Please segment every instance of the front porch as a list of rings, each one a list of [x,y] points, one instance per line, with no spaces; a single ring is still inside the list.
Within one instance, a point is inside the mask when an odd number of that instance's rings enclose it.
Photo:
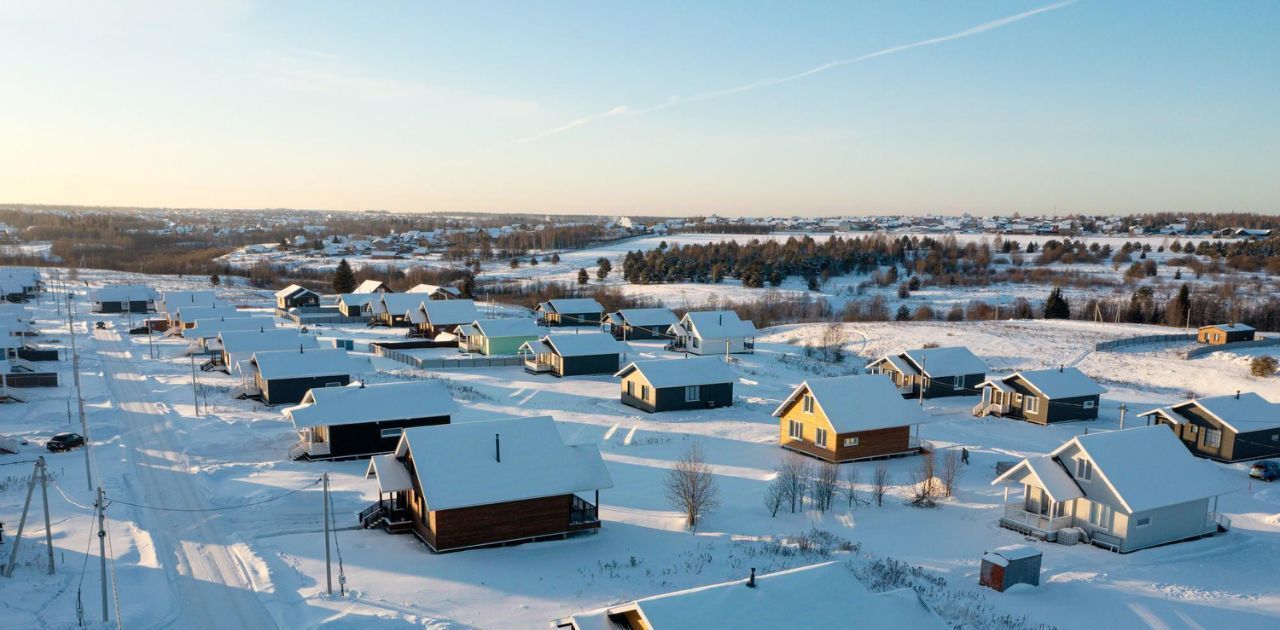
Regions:
[[[1002,383],[993,382],[982,388],[982,398],[979,404],[972,409],[972,414],[976,417],[982,417],[991,415],[999,417],[1004,417],[1010,414],[1012,410],[1011,402],[1015,393],[1013,389]]]
[[[330,444],[327,439],[325,427],[310,427],[298,431],[299,441],[289,448],[288,455],[291,460],[324,458],[329,456],[331,452]]]
[[[378,501],[368,506],[357,515],[360,526],[365,529],[380,527],[392,534],[406,533],[412,530],[412,518],[407,506],[406,492],[401,491],[384,494],[380,491]]]
[[[1051,542],[1057,541],[1057,532],[1062,529],[1073,526],[1074,518],[1069,515],[1052,517],[1036,512],[1027,511],[1020,505],[1006,505],[999,523],[1002,527]]]

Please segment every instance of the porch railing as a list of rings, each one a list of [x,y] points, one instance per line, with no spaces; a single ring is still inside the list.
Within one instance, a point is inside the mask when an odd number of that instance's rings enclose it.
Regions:
[[[382,501],[378,501],[367,507],[358,514],[358,521],[362,527],[367,528],[372,526],[386,511],[386,507]]]
[[[550,363],[534,360],[525,359],[524,364],[526,370],[537,373],[551,371],[552,367]]]
[[[573,525],[597,522],[599,520],[598,515],[598,506],[592,504],[574,495],[570,515],[570,524]]]
[[[1026,527],[1047,533],[1071,526],[1072,516],[1049,517],[1028,511],[1017,505],[1006,505],[1004,509],[1004,519],[1018,523]]]

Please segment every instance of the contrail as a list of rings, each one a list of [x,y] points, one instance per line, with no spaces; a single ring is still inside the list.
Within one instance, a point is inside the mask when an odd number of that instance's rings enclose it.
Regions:
[[[912,49],[934,45],[966,38],[1009,25],[1043,13],[1054,11],[1076,3],[1077,0],[1067,0],[980,24],[958,32],[883,49],[856,57],[831,61],[801,72],[781,77],[769,78],[742,85],[696,94],[686,97],[675,96],[660,104],[638,109],[623,105],[618,106],[604,112],[576,119],[566,124],[517,140],[514,144],[522,144],[539,140],[608,118],[623,115],[645,115],[688,103],[709,101],[795,81],[836,68],[858,63]]]

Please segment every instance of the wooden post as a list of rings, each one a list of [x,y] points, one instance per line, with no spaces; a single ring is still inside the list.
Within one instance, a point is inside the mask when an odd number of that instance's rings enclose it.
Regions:
[[[327,472],[323,474],[323,491],[322,495],[324,501],[323,512],[324,526],[325,548],[326,576],[327,594],[332,596],[332,579],[330,549],[329,510],[329,478]]]
[[[47,466],[42,456],[37,459],[37,466],[40,472],[41,480],[42,501],[44,514],[46,541],[49,567],[47,572],[51,575],[55,573],[55,565],[52,538],[48,497],[47,490],[48,479]]]
[[[42,461],[42,457],[33,468],[31,477],[28,484],[28,489],[18,527],[13,543],[9,560],[4,573],[5,577],[11,577],[15,564],[22,537],[37,476]]]

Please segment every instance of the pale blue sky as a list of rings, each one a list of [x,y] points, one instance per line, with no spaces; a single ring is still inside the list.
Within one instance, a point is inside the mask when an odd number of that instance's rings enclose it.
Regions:
[[[1117,212],[1172,209],[1280,211],[1280,2],[953,2],[514,2],[506,3],[173,1],[161,3],[2,0],[0,12],[0,202],[167,206],[633,213],[818,214],[913,212]],[[808,70],[902,46],[910,47],[797,77]]]

